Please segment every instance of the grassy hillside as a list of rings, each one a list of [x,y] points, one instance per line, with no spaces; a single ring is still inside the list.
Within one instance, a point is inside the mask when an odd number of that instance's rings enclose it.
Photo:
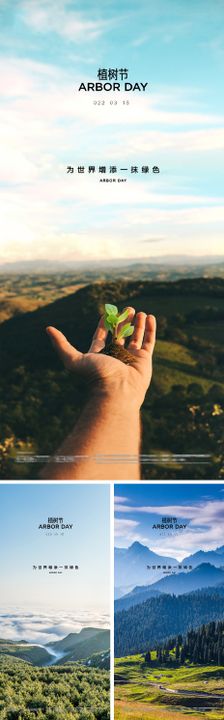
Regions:
[[[84,661],[84,664],[92,667],[96,667],[105,669],[109,670],[110,668],[110,651],[105,651],[107,652],[95,653],[88,658]]]
[[[4,640],[0,640],[0,654],[20,658],[34,665],[41,666],[48,664],[49,660],[49,653],[43,648],[26,644],[16,643],[10,643]]]
[[[81,287],[86,283],[79,280],[81,279],[73,273],[50,275],[44,274],[26,275],[13,274],[5,275],[0,272],[0,323],[14,316],[37,309],[37,308],[50,303],[59,298],[77,291]]]
[[[70,661],[75,661],[85,659],[89,656],[91,656],[95,653],[102,651],[102,652],[107,651],[110,645],[110,634],[109,630],[102,630],[85,640],[78,642],[77,644],[71,645],[71,648],[66,647],[66,656],[61,660],[57,663],[60,664]],[[60,642],[59,645],[59,650],[60,648]]]
[[[109,720],[110,715],[109,702],[109,673],[105,670],[83,666],[78,664],[71,664],[50,668],[34,668],[24,661],[8,657],[0,656],[0,720],[32,720],[36,717],[40,720],[47,718],[47,720]]]
[[[106,638],[107,643],[109,640],[109,630],[102,629],[98,628],[87,627],[76,633],[71,633],[62,639],[52,643],[48,643],[47,646],[59,652],[69,652],[75,648],[78,644],[86,642],[87,645],[93,638]]]
[[[224,708],[224,668],[217,666],[202,666],[194,665],[165,668],[157,665],[153,668],[148,667],[142,655],[136,655],[115,659],[115,720],[152,720],[185,720],[188,716],[193,720],[199,720],[199,718],[208,718],[208,720],[223,720]]]
[[[20,314],[0,324],[0,366],[1,418],[0,477],[36,477],[39,467],[14,464],[10,459],[20,450],[30,450],[42,454],[51,454],[74,424],[85,400],[85,388],[78,387],[75,378],[62,370],[45,333],[46,325],[53,324],[63,331],[71,341],[84,351],[88,348],[91,337],[105,302],[114,302],[121,308],[128,304],[156,315],[158,320],[158,340],[155,354],[153,382],[143,405],[143,455],[157,455],[157,459],[152,463],[146,460],[142,466],[142,478],[168,478],[176,478],[222,478],[222,407],[224,395],[223,372],[223,352],[221,344],[221,328],[224,316],[223,307],[224,283],[222,279],[200,279],[194,280],[181,280],[173,282],[119,281],[89,285],[39,308],[32,312]],[[209,454],[209,459],[199,464],[173,460],[172,454]],[[164,453],[168,458],[165,464],[162,457]]]

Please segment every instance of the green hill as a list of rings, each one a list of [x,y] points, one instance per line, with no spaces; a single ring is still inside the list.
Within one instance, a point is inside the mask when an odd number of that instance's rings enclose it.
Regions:
[[[88,627],[86,628],[82,628],[81,632],[75,633],[71,633],[67,636],[61,640],[51,643],[47,643],[46,647],[50,647],[54,650],[60,652],[68,652],[70,651],[79,644],[85,642],[87,643],[93,639],[91,638],[97,637],[104,636],[104,634],[110,632],[103,629]]]
[[[43,666],[48,664],[50,659],[49,653],[44,648],[33,645],[33,646],[26,643],[23,644],[9,641],[0,640],[0,654],[2,655],[13,656],[19,658],[28,662],[32,664],[32,665]]]
[[[104,651],[100,653],[95,653],[86,659],[84,662],[85,665],[93,667],[97,667],[106,669],[110,670],[110,651]]]
[[[96,653],[107,651],[110,645],[110,634],[109,630],[99,629],[85,628],[79,633],[72,633],[62,640],[51,644],[46,645],[48,648],[60,653],[63,652],[65,653],[64,657],[57,661],[59,665],[69,661],[75,661],[88,658]]]

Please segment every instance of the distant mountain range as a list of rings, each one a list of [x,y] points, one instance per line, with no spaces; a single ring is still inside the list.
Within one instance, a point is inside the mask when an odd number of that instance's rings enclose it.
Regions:
[[[52,643],[48,643],[43,646],[22,641],[16,642],[0,639],[0,654],[16,657],[25,660],[33,665],[42,666],[60,665],[69,662],[73,662],[80,661],[86,664],[95,666],[108,667],[108,657],[110,645],[110,633],[108,629],[90,628],[84,628],[78,633],[72,633],[61,640]]]
[[[115,587],[126,586],[132,586],[136,584],[146,585],[163,576],[163,570],[147,570],[147,565],[160,564],[177,564],[177,560],[175,558],[168,556],[162,556],[157,554],[139,542],[135,542],[128,548],[115,548]]]
[[[151,586],[151,590],[157,590],[162,593],[179,595],[199,589],[224,583],[224,571],[215,567],[208,563],[202,563],[190,572],[181,572],[175,575],[171,575],[163,578]]]
[[[63,261],[48,259],[21,260],[12,262],[0,262],[0,274],[8,274],[12,273],[23,274],[40,274],[70,272],[91,272],[96,275],[104,272],[119,275],[121,271],[126,274],[144,270],[155,274],[169,270],[169,272],[178,273],[183,277],[184,275],[189,276],[195,275],[195,271],[203,275],[206,270],[210,276],[220,275],[220,272],[224,270],[224,260],[223,256],[202,256],[174,255],[165,255],[163,256],[132,258],[122,258],[105,260],[77,261],[73,260]]]
[[[219,568],[222,563],[224,569],[224,545],[223,547],[218,548],[214,551],[203,551],[201,550],[193,554],[188,556],[183,560],[183,564],[190,564],[194,567],[202,563],[210,563],[215,566]]]
[[[215,584],[217,576],[217,582],[224,582],[224,547],[217,548],[215,551],[199,551],[192,555],[186,556],[180,564],[176,558],[158,555],[144,545],[138,542],[134,542],[129,548],[115,548],[115,584],[116,590],[117,606],[121,607],[130,606],[130,602],[137,593],[142,596],[142,600],[152,596],[152,591],[181,593]],[[199,565],[201,568],[200,572],[186,571],[164,576],[164,569],[147,570],[147,565],[166,565],[167,563],[172,566],[179,565],[191,565],[194,571]],[[122,596],[126,602],[121,602]],[[211,577],[212,582],[209,581]],[[203,565],[204,573],[202,570]]]
[[[125,595],[115,598],[114,607],[114,611],[118,612],[129,609],[129,608],[141,603],[150,598],[159,597],[160,593],[159,590],[153,590],[150,585],[148,586],[137,586],[131,591]]]
[[[143,602],[152,597],[158,597],[160,593],[167,594],[172,594],[179,595],[201,589],[220,585],[224,585],[224,570],[215,567],[208,563],[202,563],[190,572],[181,572],[177,574],[164,577],[152,585],[136,587],[129,593],[120,598],[115,600],[115,612],[123,610]]]

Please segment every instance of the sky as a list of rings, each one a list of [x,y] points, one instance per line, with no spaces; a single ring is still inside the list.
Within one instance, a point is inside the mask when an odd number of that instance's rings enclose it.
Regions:
[[[171,556],[180,560],[200,550],[213,550],[224,545],[224,485],[215,483],[209,484],[182,484],[143,484],[115,485],[115,546],[120,547],[128,547],[137,540],[158,554]],[[160,532],[152,527],[156,524],[162,524],[162,517],[176,517],[178,525],[186,524],[186,530]]]
[[[149,257],[186,253],[190,255],[222,255],[224,211],[223,194],[224,102],[223,91],[224,41],[223,36],[224,0],[132,0],[85,0],[56,0],[0,0],[0,124],[1,164],[0,177],[2,234],[0,248],[0,263],[34,259],[80,260]],[[128,68],[130,82],[148,82],[147,92],[87,93],[77,91],[81,82],[96,82],[98,68]],[[128,179],[126,183],[99,183],[99,174],[67,174],[67,166],[112,165],[128,168],[128,172],[117,174]],[[161,174],[130,174],[130,166],[158,165]],[[105,105],[94,105],[95,98],[105,101]],[[117,99],[117,106],[109,102]],[[123,106],[123,99],[130,102]]]
[[[110,581],[109,577],[110,567],[109,540],[109,485],[100,484],[39,484],[0,484],[1,523],[0,528],[0,570],[1,582],[0,605],[0,637],[6,637],[10,639],[25,638],[33,641],[37,636],[43,642],[49,635],[63,636],[84,626],[108,627]],[[47,524],[49,517],[62,517],[64,524],[73,524],[73,528],[58,534],[47,535],[47,530],[39,529],[39,524]],[[79,565],[79,570],[63,570],[63,575],[52,575],[46,570],[34,570],[33,565],[39,566],[45,564]]]

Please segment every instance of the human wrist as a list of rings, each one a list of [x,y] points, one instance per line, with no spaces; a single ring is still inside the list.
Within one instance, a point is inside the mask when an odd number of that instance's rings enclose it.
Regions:
[[[126,392],[122,389],[113,387],[108,388],[98,386],[90,390],[88,401],[88,405],[89,405],[99,412],[107,410],[117,416],[138,416],[140,412],[141,403],[137,397],[130,392]]]

